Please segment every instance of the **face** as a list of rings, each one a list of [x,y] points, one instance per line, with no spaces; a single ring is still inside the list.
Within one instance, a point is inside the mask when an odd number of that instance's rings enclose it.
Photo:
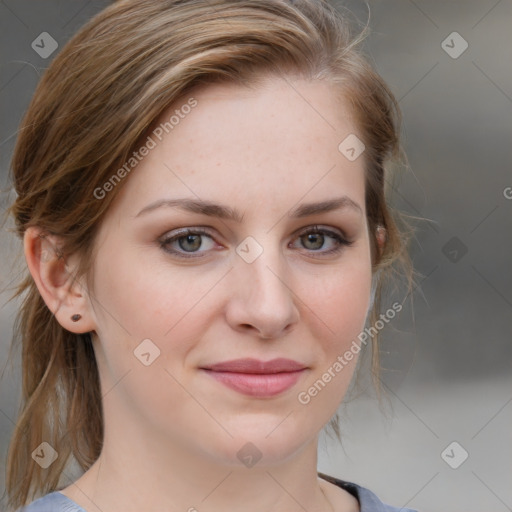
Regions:
[[[182,447],[225,464],[238,463],[237,453],[246,442],[254,443],[268,464],[292,455],[312,442],[337,409],[349,385],[358,355],[354,341],[364,326],[370,300],[371,278],[370,244],[366,218],[363,156],[351,162],[337,148],[349,134],[359,134],[347,108],[328,83],[271,78],[255,90],[223,84],[198,89],[167,110],[155,126],[170,121],[172,127],[152,133],[145,156],[131,169],[97,236],[91,308],[96,327],[94,341],[102,382],[106,422],[113,417],[133,433]]]

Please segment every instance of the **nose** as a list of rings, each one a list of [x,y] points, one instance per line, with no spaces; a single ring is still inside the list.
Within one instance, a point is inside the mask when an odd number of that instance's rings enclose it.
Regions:
[[[272,252],[267,249],[252,263],[248,263],[242,259],[237,257],[235,263],[235,267],[230,274],[230,297],[227,303],[226,319],[234,330],[245,333],[252,333],[263,339],[273,339],[278,338],[293,330],[299,320],[299,310],[297,306],[298,296],[294,293],[289,272],[278,250]]]

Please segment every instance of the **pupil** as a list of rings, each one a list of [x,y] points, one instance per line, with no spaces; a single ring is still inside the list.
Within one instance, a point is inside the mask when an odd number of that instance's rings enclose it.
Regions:
[[[307,235],[308,243],[313,241],[313,249],[318,249],[322,247],[323,243],[323,235],[319,234],[309,234]]]
[[[182,242],[182,238],[179,243],[181,248],[185,250],[185,251],[190,250],[195,250],[199,249],[201,245],[200,236],[198,235],[187,235],[184,237],[186,241],[186,244],[191,244],[191,245],[184,247]]]

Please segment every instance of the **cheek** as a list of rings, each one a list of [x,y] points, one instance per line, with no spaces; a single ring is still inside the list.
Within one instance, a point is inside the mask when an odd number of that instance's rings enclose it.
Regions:
[[[159,390],[151,400],[158,402],[165,395],[172,396],[176,394],[182,399],[180,387],[164,369],[168,370],[177,377],[188,355],[213,322],[212,317],[215,313],[216,295],[216,283],[222,290],[221,280],[226,271],[200,273],[191,268],[173,267],[169,264],[148,262],[135,251],[130,255],[122,256],[115,261],[115,265],[110,265],[108,258],[103,258],[96,268],[96,297],[99,304],[98,333],[101,343],[101,359],[107,386],[113,385],[130,370],[130,381],[137,382],[142,389]],[[136,356],[149,352],[152,361],[154,354],[158,355],[149,367],[144,366]],[[130,391],[137,402],[138,388]],[[161,397],[161,390],[167,390]]]
[[[190,268],[182,268],[155,261],[149,262],[138,251],[131,249],[114,261],[104,256],[97,265],[95,287],[97,301],[100,305],[101,323],[117,330],[121,329],[135,340],[140,338],[153,337],[164,339],[175,327],[180,327],[194,309],[195,305],[205,297],[218,279],[218,276],[206,274],[199,275]]]
[[[364,326],[368,309],[371,289],[371,273],[370,260],[363,253],[359,259],[355,258],[345,265],[340,265],[339,271],[330,273],[322,280],[315,280],[320,286],[313,287],[308,295],[310,299],[307,303],[311,309],[310,322],[311,335],[316,344],[319,357],[315,371],[297,394],[298,408],[304,412],[304,425],[313,429],[318,421],[326,423],[336,411],[350,384],[360,351],[357,338]]]
[[[123,403],[133,410],[143,411],[145,417],[154,423],[155,427],[165,424],[171,406],[174,414],[200,414],[199,407],[181,386],[180,366],[194,342],[207,325],[208,319],[199,318],[198,314],[206,300],[202,300],[218,279],[214,276],[205,276],[201,279],[192,277],[181,269],[173,269],[148,263],[136,254],[121,256],[114,261],[108,258],[106,249],[96,264],[94,285],[98,323],[98,334],[101,341],[100,361],[103,384],[113,412]],[[149,362],[147,366],[136,356],[149,352]],[[154,346],[144,340],[150,339]],[[117,385],[122,379],[123,385]]]
[[[308,314],[312,315],[311,322],[319,329],[315,337],[319,339],[319,333],[325,333],[324,343],[329,350],[341,349],[343,345],[351,343],[352,339],[358,335],[364,325],[368,309],[371,290],[371,271],[370,260],[363,255],[359,258],[354,258],[345,265],[341,264],[335,272],[331,269],[320,278],[313,276],[308,279],[307,284],[302,292],[302,296],[307,297],[306,303],[310,310]]]
[[[331,299],[328,302],[329,310],[333,319],[332,329],[344,339],[346,334],[351,337],[362,329],[366,318],[371,290],[371,270],[367,266],[353,269],[353,271],[345,273],[339,283],[337,288],[332,291]]]

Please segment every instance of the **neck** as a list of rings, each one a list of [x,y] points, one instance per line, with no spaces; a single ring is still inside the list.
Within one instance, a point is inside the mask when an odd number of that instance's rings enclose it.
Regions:
[[[109,428],[106,422],[103,450],[99,458],[85,474],[62,492],[90,512],[112,512],[122,510],[126,512],[166,510],[180,510],[190,512],[213,512],[229,510],[244,512],[293,512],[316,511],[329,512],[333,510],[317,474],[317,438],[280,464],[245,466],[239,463],[225,464],[210,456],[188,447],[139,432],[134,426],[116,425]]]

